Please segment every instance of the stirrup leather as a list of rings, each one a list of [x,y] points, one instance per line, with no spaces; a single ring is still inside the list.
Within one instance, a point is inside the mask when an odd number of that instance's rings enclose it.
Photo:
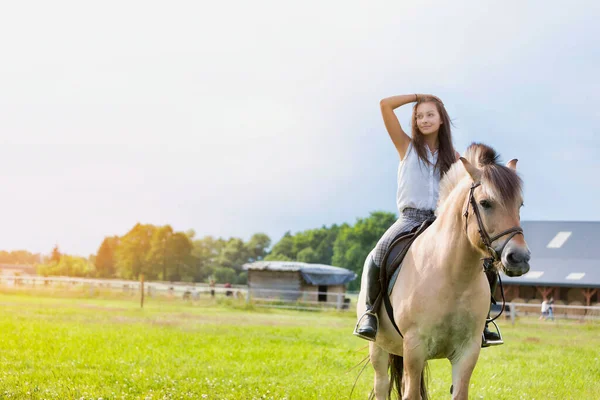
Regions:
[[[489,323],[493,324],[494,328],[500,339],[496,340],[486,340],[484,333],[482,331],[482,348],[483,348],[500,345],[504,344],[501,332],[495,321],[491,320]]]

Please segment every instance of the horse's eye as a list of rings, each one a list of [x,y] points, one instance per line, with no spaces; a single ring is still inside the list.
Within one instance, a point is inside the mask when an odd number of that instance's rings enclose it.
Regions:
[[[491,204],[488,200],[482,200],[478,203],[482,206],[482,208],[486,209],[490,209],[492,205]]]

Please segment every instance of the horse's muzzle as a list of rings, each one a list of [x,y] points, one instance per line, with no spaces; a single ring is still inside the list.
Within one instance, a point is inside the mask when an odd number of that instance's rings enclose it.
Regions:
[[[530,256],[530,252],[528,249],[513,245],[509,242],[502,253],[502,262],[506,275],[510,277],[517,277],[527,273],[530,268],[529,264]]]

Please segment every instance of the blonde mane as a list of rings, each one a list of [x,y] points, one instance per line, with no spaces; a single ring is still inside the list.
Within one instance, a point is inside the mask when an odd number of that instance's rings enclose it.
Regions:
[[[460,161],[456,161],[450,168],[440,181],[439,198],[438,203],[437,210],[440,211],[444,204],[446,200],[454,189],[464,178],[468,176],[467,172]]]
[[[467,149],[464,156],[470,163],[482,172],[482,181],[485,191],[500,202],[505,205],[522,197],[522,181],[514,171],[498,163],[499,155],[490,147],[486,145],[478,143],[472,143]],[[454,189],[464,180],[469,176],[466,170],[460,161],[456,161],[449,169],[440,182],[439,197],[436,215],[443,211],[446,201]]]

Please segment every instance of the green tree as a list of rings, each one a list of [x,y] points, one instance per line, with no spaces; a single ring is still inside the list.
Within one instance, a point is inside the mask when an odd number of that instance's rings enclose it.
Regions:
[[[217,283],[232,283],[236,281],[237,274],[235,270],[233,268],[223,267],[216,267],[214,273],[214,277]]]
[[[248,250],[242,240],[238,238],[230,238],[225,245],[219,255],[217,259],[217,263],[219,266],[231,268],[239,272],[243,264],[247,262],[249,258]]]
[[[304,262],[317,263],[331,265],[334,249],[334,244],[340,231],[341,227],[337,225],[333,225],[329,228],[324,225],[320,228],[303,231],[292,235],[289,231],[273,246],[272,251],[263,259],[268,260],[295,260]]]
[[[249,241],[245,245],[247,252],[248,260],[246,261],[251,262],[258,261],[263,259],[267,253],[267,250],[271,243],[269,236],[263,233],[258,233],[253,235]]]
[[[192,276],[193,272],[193,258],[191,253],[193,248],[193,245],[189,237],[184,232],[177,232],[172,235],[168,241],[167,255],[168,255],[167,261],[170,267],[168,276],[170,281],[180,281],[187,276]]]
[[[119,242],[118,236],[114,236],[110,237],[105,237],[98,251],[94,261],[95,267],[98,277],[106,278],[110,278],[114,277],[116,273],[115,254],[115,250]]]
[[[270,254],[266,256],[263,260],[266,261],[295,261],[290,258],[290,257],[283,255],[282,255],[275,253],[270,253]]]
[[[16,250],[11,252],[4,251],[0,251],[0,263],[11,264],[34,264],[40,262],[40,254],[36,253],[31,253],[25,250]]]
[[[306,249],[312,249],[310,257],[311,261],[306,261],[308,262],[325,264],[330,265],[333,253],[333,246],[339,232],[339,228],[337,225],[333,225],[330,229],[325,226],[315,229],[307,230],[303,232],[300,232],[293,237],[294,240],[293,251],[296,255],[296,258],[299,262],[302,258],[306,259]],[[299,255],[303,252],[305,252],[303,256]]]
[[[148,279],[161,279],[164,281],[168,281],[168,274],[167,269],[170,264],[169,261],[170,254],[169,253],[170,242],[174,233],[172,228],[169,224],[165,226],[158,227],[153,231],[148,252],[146,256],[146,274]]]
[[[61,256],[61,254],[59,250],[58,245],[55,245],[52,251],[50,259],[51,262],[56,262],[56,263],[60,262]]]
[[[273,260],[283,257],[293,261],[297,257],[293,250],[294,246],[294,238],[289,230],[284,235],[273,247],[269,255],[277,258],[270,258]]]
[[[375,246],[383,234],[396,220],[396,216],[393,213],[377,211],[379,212],[372,212],[368,218],[359,218],[354,226],[343,226],[340,231],[334,244],[332,261],[332,265],[338,266],[352,270],[360,277],[362,273],[363,265],[367,255]],[[349,284],[349,290],[357,290],[360,286],[360,279],[356,279]]]
[[[235,284],[244,285],[248,284],[247,283],[247,279],[248,275],[247,271],[242,271],[244,272],[238,273],[240,274],[236,277]]]
[[[185,279],[190,281],[194,279],[193,271],[196,261],[192,255],[193,245],[187,233],[179,232],[174,232],[170,225],[155,228],[151,239],[150,248],[146,258],[146,269],[149,279],[161,279],[165,281],[180,281]]]
[[[51,261],[47,264],[38,264],[36,269],[38,274],[44,276],[59,276],[82,277],[92,277],[95,273],[94,265],[90,263],[86,258],[63,254],[59,262]]]
[[[313,247],[307,247],[300,251],[297,255],[297,261],[309,263],[319,263],[318,256],[316,252],[311,248]]]
[[[315,250],[317,257],[318,263],[329,265],[332,265],[332,260],[334,249],[334,244],[340,231],[340,226],[334,224],[330,229],[323,227],[323,229],[327,229],[323,238],[319,240],[315,248]]]
[[[222,239],[216,239],[210,236],[205,236],[204,238],[195,240],[193,242],[193,248],[191,254],[194,261],[193,270],[192,272],[193,280],[197,282],[204,282],[212,273],[212,266],[216,265],[217,258],[224,247],[226,242]]]
[[[115,257],[118,276],[127,279],[138,279],[141,273],[151,272],[146,270],[148,254],[151,248],[151,243],[154,232],[157,228],[152,225],[145,225],[138,223],[125,235],[121,237],[115,252]]]

